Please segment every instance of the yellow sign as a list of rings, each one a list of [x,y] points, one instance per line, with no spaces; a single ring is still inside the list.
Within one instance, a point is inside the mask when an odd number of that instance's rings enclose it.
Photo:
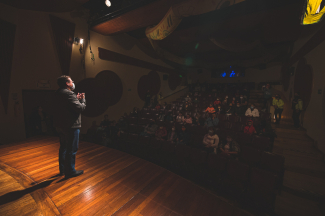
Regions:
[[[325,12],[325,7],[323,8],[321,8],[321,6],[322,0],[307,0],[306,3],[306,9],[302,20],[302,24],[305,25],[318,23],[322,18]]]

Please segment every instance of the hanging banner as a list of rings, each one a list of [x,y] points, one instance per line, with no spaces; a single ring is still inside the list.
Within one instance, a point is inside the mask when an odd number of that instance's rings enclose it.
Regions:
[[[155,40],[161,40],[165,38],[175,30],[182,20],[182,17],[174,15],[173,8],[171,7],[165,16],[161,21],[159,24],[152,28],[148,27],[145,32],[147,37],[152,39]]]
[[[321,8],[321,6],[322,0],[307,0],[306,3],[306,9],[304,12],[304,14],[302,20],[302,24],[305,25],[314,24],[319,22],[322,18],[325,12],[325,7]]]

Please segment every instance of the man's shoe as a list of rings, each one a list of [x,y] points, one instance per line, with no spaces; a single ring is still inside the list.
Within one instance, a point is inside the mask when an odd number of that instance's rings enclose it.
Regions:
[[[76,170],[75,172],[68,174],[66,174],[66,178],[69,178],[78,176],[84,173],[84,171],[82,170]]]

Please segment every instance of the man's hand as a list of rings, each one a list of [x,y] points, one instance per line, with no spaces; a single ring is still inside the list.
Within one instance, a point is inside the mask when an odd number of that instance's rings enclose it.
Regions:
[[[80,93],[82,94],[78,93],[77,95],[77,99],[79,99],[80,100],[85,98],[85,93]]]

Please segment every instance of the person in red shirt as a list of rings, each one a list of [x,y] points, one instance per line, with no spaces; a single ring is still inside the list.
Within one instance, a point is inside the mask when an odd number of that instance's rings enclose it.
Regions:
[[[217,106],[221,104],[221,102],[219,98],[218,98],[214,101],[214,105]]]
[[[247,124],[247,126],[245,126],[244,131],[245,135],[246,134],[252,135],[257,133],[256,132],[254,125],[253,127],[253,121],[251,120],[249,120]]]
[[[215,113],[215,109],[211,103],[210,105],[205,111],[209,113]]]

